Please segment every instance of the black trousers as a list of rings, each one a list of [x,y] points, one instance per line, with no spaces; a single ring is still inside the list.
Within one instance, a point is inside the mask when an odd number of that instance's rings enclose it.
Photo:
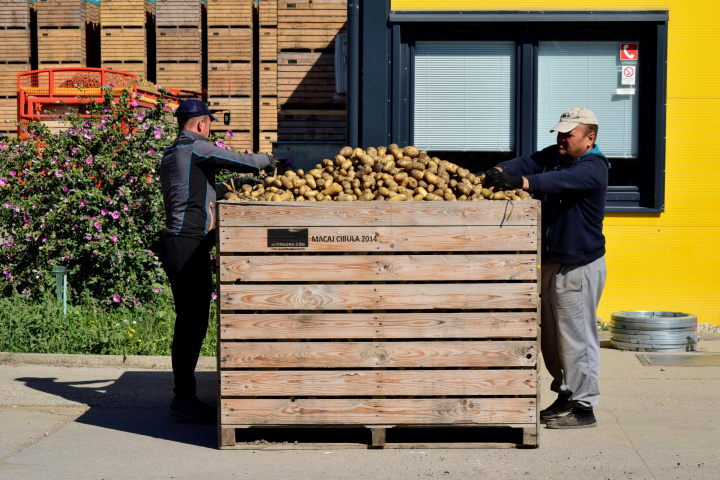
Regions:
[[[176,314],[176,318],[172,346],[172,365],[174,377],[174,394],[184,397],[194,396],[196,392],[195,370],[204,338],[208,327],[210,302],[213,289],[212,280],[212,270],[209,253],[214,243],[214,232],[202,240],[188,237],[167,237],[163,239],[162,265],[169,278],[173,295]]]

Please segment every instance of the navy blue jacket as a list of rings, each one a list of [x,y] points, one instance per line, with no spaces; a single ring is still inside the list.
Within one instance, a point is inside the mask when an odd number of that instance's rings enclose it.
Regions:
[[[520,157],[498,164],[506,174],[518,176],[526,176],[530,190],[542,203],[542,261],[558,263],[589,263],[605,255],[605,238],[602,232],[608,184],[608,160],[600,153],[587,153],[573,163],[563,165],[558,154],[557,146],[553,145],[531,155]]]
[[[166,228],[163,235],[175,235],[203,239],[214,227],[214,207],[216,200],[215,171],[220,168],[237,172],[256,173],[268,166],[270,159],[268,154],[241,154],[218,147],[208,142],[206,138],[194,132],[182,130],[173,144],[165,151],[159,171],[166,216]]]

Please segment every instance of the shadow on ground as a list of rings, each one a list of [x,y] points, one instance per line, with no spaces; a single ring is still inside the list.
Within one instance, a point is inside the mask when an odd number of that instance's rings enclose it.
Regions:
[[[173,377],[170,371],[126,371],[118,379],[68,382],[62,382],[54,378],[26,377],[15,379],[32,389],[89,406],[89,410],[74,421],[80,423],[161,439],[210,448],[217,448],[217,427],[213,425],[200,425],[185,423],[168,414],[167,410],[172,398]],[[215,372],[196,372],[198,388],[198,397],[210,404],[215,405],[215,387],[217,379]]]

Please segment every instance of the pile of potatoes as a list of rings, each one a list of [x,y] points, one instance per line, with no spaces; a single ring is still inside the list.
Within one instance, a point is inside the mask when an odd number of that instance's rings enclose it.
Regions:
[[[530,200],[529,194],[522,190],[497,191],[483,187],[484,175],[475,175],[468,170],[450,162],[433,157],[413,146],[399,148],[395,143],[387,147],[371,147],[365,150],[345,146],[333,160],[325,159],[313,169],[306,172],[302,170],[287,171],[282,176],[265,178],[264,183],[252,186],[243,184],[242,189],[225,195],[225,200],[244,201],[370,201],[376,200],[399,201],[466,201],[495,200]]]

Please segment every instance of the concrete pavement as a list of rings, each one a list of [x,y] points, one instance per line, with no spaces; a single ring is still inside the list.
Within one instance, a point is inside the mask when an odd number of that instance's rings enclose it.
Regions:
[[[183,424],[165,413],[171,398],[172,376],[167,358],[60,357],[0,355],[0,478],[4,480],[27,479],[284,479],[533,478],[715,479],[720,477],[720,366],[690,367],[644,366],[633,353],[604,347],[601,351],[601,400],[596,412],[598,428],[563,431],[541,428],[539,449],[483,449],[351,450],[333,447],[319,450],[288,450],[279,443],[276,450],[217,450],[216,427]],[[203,370],[198,373],[200,398],[215,404],[214,359],[203,359]],[[705,335],[699,344],[702,354],[720,353],[720,335]],[[555,398],[548,390],[549,378],[542,373],[543,408]],[[58,367],[56,362],[75,365]]]

